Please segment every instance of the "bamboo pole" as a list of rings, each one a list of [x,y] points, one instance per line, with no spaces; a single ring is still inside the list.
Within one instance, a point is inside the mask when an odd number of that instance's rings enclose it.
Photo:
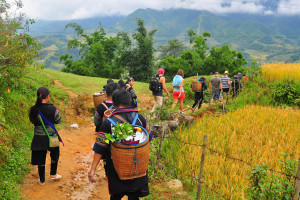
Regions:
[[[200,200],[201,198],[201,191],[202,181],[204,168],[204,164],[206,151],[207,140],[207,136],[205,134],[204,138],[202,150],[202,154],[201,158],[200,169],[199,180],[198,185],[197,200]]]

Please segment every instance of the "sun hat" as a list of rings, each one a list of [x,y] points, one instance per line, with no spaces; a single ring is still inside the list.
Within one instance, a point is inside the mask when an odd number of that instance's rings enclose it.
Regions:
[[[228,71],[225,71],[224,74],[229,74]]]

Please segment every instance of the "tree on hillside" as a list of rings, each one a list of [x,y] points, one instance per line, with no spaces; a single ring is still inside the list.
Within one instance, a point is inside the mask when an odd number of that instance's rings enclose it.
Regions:
[[[66,27],[73,28],[78,38],[79,39],[75,38],[68,41],[68,49],[78,48],[79,50],[80,59],[73,62],[72,56],[68,55],[68,54],[60,56],[60,61],[64,63],[65,67],[61,71],[83,75],[93,76],[97,76],[109,78],[119,78],[120,71],[114,68],[113,65],[115,56],[118,46],[118,40],[113,37],[107,37],[106,33],[101,24],[98,29],[91,34],[86,34],[81,26],[76,23],[69,23]]]
[[[158,64],[160,67],[164,67],[167,73],[171,72],[169,73],[173,73],[169,75],[173,76],[177,73],[178,69],[183,69],[186,77],[192,76],[196,74],[196,73],[200,73],[203,74],[204,68],[204,62],[208,54],[209,46],[206,44],[207,38],[211,37],[209,33],[205,32],[201,35],[197,36],[193,29],[189,29],[188,31],[188,35],[190,38],[190,43],[192,46],[192,48],[188,50],[183,51],[178,58],[165,58]],[[171,79],[167,77],[167,81]]]
[[[156,30],[147,31],[146,27],[144,25],[144,21],[140,19],[137,19],[137,24],[138,26],[136,30],[137,32],[132,35],[135,42],[130,41],[129,37],[127,37],[125,43],[127,44],[126,49],[121,55],[124,59],[123,61],[126,61],[126,67],[130,75],[134,77],[137,81],[148,81],[152,75],[153,69],[154,56],[153,39],[153,35],[155,34]],[[136,46],[131,46],[133,42]]]
[[[118,70],[120,71],[117,73],[121,74],[124,72],[128,73],[128,70],[131,64],[130,65],[132,58],[133,60],[132,43],[132,42],[128,33],[124,32],[119,32],[117,35],[117,40],[119,41],[117,50],[115,56],[113,67]]]
[[[144,21],[140,19],[137,19],[137,24],[138,26],[136,30],[137,32],[132,35],[133,38],[136,42],[136,47],[135,47],[125,53],[128,55],[128,60],[127,67],[131,77],[132,75],[136,80],[141,81],[148,81],[153,74],[154,56],[153,37],[155,33],[158,30],[153,30],[147,31],[146,27],[144,25]]]
[[[223,45],[223,46],[216,48],[218,47],[212,47],[211,51],[210,49],[210,54],[205,61],[204,66],[205,64],[204,73],[207,74],[212,73],[217,71],[222,73],[223,72],[227,70],[228,71],[232,73],[239,69],[244,65],[247,64],[247,63],[242,54],[242,53],[235,50],[231,50],[228,45]]]
[[[186,48],[182,42],[177,39],[173,39],[175,40],[169,40],[167,45],[164,45],[160,46],[160,58],[163,59],[168,57],[172,57],[175,58],[179,57]]]
[[[158,66],[165,68],[167,73],[173,73],[169,76],[174,76],[178,69],[183,69],[185,73],[185,77],[193,76],[197,74],[197,73],[207,75],[215,72],[216,71],[223,72],[226,70],[233,72],[238,70],[247,63],[242,54],[242,53],[235,50],[231,50],[228,45],[224,45],[220,47],[212,47],[211,50],[207,44],[207,39],[210,38],[210,33],[205,32],[201,35],[196,36],[198,35],[191,29],[188,30],[189,41],[192,46],[189,50],[183,51],[179,57],[175,58],[168,57],[161,60]],[[171,77],[167,77],[167,81],[171,79]]]

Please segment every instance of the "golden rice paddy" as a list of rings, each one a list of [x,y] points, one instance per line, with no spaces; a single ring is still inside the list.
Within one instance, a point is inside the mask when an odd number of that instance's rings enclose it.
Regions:
[[[300,111],[291,108],[265,107],[250,105],[227,114],[217,117],[207,116],[190,126],[182,129],[175,133],[176,138],[187,143],[202,145],[204,135],[208,135],[208,147],[219,152],[224,155],[217,154],[207,150],[204,169],[204,183],[229,199],[246,199],[246,191],[249,183],[247,179],[251,166],[239,161],[227,158],[225,157],[232,157],[240,159],[252,164],[260,164],[265,163],[274,170],[281,171],[278,159],[282,158],[281,155],[282,152],[289,154],[289,158],[293,160],[298,160],[300,156]],[[202,150],[199,146],[185,144],[175,140],[171,140],[165,144],[168,149],[164,148],[166,152],[165,159],[172,164],[188,174],[196,173],[198,177]]]
[[[280,63],[276,63],[272,64],[265,64],[261,67],[262,71],[262,76],[263,74],[264,79],[271,81],[279,80],[284,81],[289,79],[300,80],[300,63],[286,63],[288,64]]]

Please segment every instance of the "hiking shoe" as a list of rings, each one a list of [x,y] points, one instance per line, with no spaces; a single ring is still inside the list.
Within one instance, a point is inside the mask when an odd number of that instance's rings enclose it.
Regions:
[[[56,174],[55,177],[49,177],[53,180],[58,180],[62,178],[62,176],[58,174]]]
[[[39,178],[38,181],[38,183],[41,185],[45,185],[45,182],[41,182]]]
[[[183,112],[179,112],[182,114],[186,113],[182,111]]]

